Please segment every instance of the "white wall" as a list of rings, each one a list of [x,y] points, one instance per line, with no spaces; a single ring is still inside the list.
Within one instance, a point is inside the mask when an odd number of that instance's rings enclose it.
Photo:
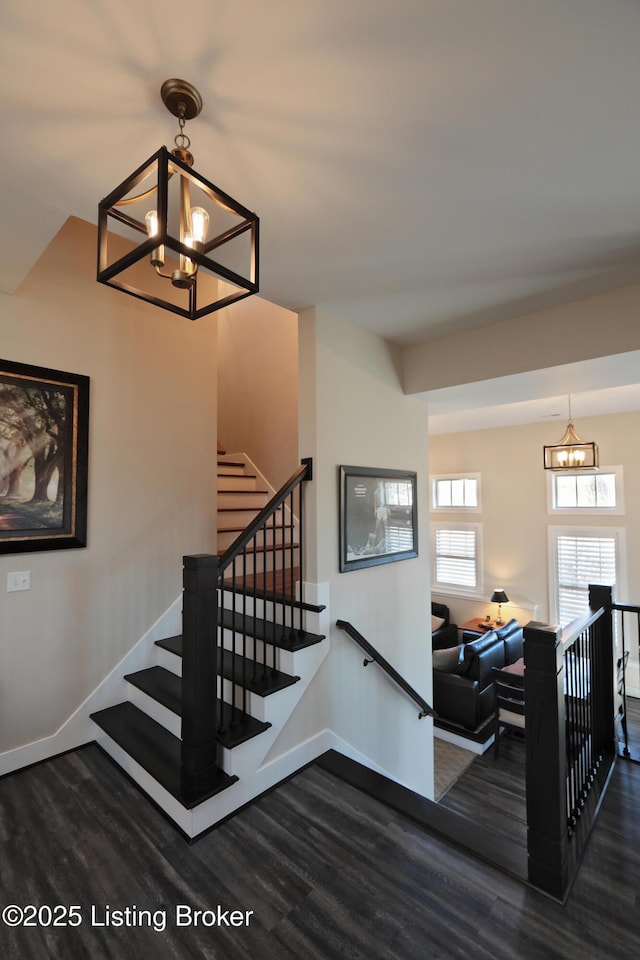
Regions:
[[[480,472],[482,487],[482,515],[432,514],[432,519],[479,520],[483,526],[483,540],[485,600],[478,602],[445,597],[457,622],[490,612],[493,607],[488,601],[494,587],[503,587],[514,604],[503,608],[503,614],[516,615],[520,620],[533,619],[545,620],[549,617],[548,526],[619,527],[625,528],[627,581],[617,593],[621,602],[640,603],[640,505],[636,493],[640,485],[640,448],[636,440],[640,433],[640,412],[614,415],[581,419],[575,423],[578,434],[585,439],[598,442],[601,466],[623,465],[624,474],[625,512],[624,516],[580,517],[548,513],[546,486],[548,472],[543,469],[542,446],[559,441],[565,425],[556,421],[489,430],[433,436],[429,439],[430,471],[433,475],[466,472]]]
[[[300,319],[300,455],[314,457],[314,479],[308,490],[310,540],[309,577],[329,585],[332,625],[338,618],[350,621],[428,701],[431,697],[429,567],[428,562],[427,423],[425,406],[403,395],[399,380],[399,352],[377,336],[344,322],[340,317],[317,309],[304,312]],[[331,631],[331,651],[312,686],[312,696],[295,712],[295,723],[282,736],[277,748],[285,750],[298,737],[301,741],[322,723],[394,779],[425,795],[431,795],[433,781],[431,720],[418,720],[418,708],[373,665],[363,669],[363,652],[335,625]],[[416,470],[419,477],[419,558],[345,573],[339,573],[338,472],[339,464]]]
[[[183,554],[213,552],[215,541],[216,321],[211,317],[193,323],[95,283],[96,229],[73,218],[65,224],[14,296],[0,296],[0,353],[3,358],[87,375],[91,378],[88,517],[88,548],[0,556],[0,752],[52,734],[180,594]],[[6,594],[8,571],[31,570],[31,591]]]
[[[228,453],[246,453],[276,490],[291,476],[298,464],[298,366],[297,315],[258,297],[251,297],[225,308],[218,315],[218,436]]]
[[[479,327],[420,345],[405,349],[403,356],[403,384],[406,392],[410,394],[555,366],[640,349],[640,325],[637,320],[640,307],[640,286],[631,286],[602,295],[590,297],[521,317]]]

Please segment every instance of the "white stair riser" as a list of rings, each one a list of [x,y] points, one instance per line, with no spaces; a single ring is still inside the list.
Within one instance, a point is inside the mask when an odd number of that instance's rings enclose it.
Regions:
[[[246,569],[242,559],[236,563],[236,575],[240,581],[245,571],[248,578],[257,573],[274,570],[281,570],[285,568],[297,567],[299,562],[298,558],[299,554],[298,548],[285,545],[283,549],[275,548],[246,553]]]
[[[241,524],[235,525],[234,530],[228,532],[223,529],[231,525],[224,513],[218,516],[218,550],[220,550],[220,543],[224,541],[225,549],[233,543],[240,535],[244,528]],[[275,527],[271,526],[267,528],[264,542],[268,548],[274,542],[277,544],[289,544],[291,536],[290,528],[280,526]],[[259,544],[261,549],[263,546],[263,537],[260,533]]]
[[[234,474],[240,472],[250,472],[246,466],[238,461],[229,462],[227,463],[219,461],[217,467],[217,475],[225,475]]]
[[[128,700],[175,736],[181,739],[181,717],[138,688],[129,682]]]
[[[224,648],[262,663],[265,656],[265,646],[264,642],[248,636],[243,644],[242,636],[226,629],[223,634],[223,644]],[[276,647],[275,652],[275,667],[283,672],[295,675],[295,653]],[[267,644],[266,654],[268,666],[274,666],[273,659],[274,650],[272,646]]]
[[[221,528],[232,526],[244,531],[261,511],[262,507],[254,507],[249,504],[235,505],[229,505],[221,502],[221,498],[218,498],[218,527]],[[274,527],[288,530],[287,526],[282,521],[281,509],[275,513],[275,521],[268,521],[267,530]],[[260,544],[262,544],[262,534],[260,534]]]
[[[161,666],[173,673],[181,677],[182,675],[182,658],[161,647],[156,645],[152,665],[156,665]]]
[[[219,680],[218,696],[227,702],[245,710],[254,718],[261,721],[265,721],[267,717],[268,701],[271,697],[262,697],[248,690],[244,699],[245,706],[243,707],[243,702],[242,689],[236,686],[231,681],[224,679]]]
[[[254,508],[259,511],[267,504],[270,499],[268,493],[259,490],[249,491],[245,493],[235,490],[228,491],[218,490],[218,508]]]
[[[225,590],[223,594],[225,609],[232,610],[237,613],[255,617],[280,624],[285,623],[289,626],[293,625],[296,629],[301,628],[316,633],[320,632],[318,625],[318,615],[310,611],[300,611],[294,608],[292,620],[292,611],[290,607],[283,607],[280,603],[235,593]],[[222,598],[219,591],[219,603]]]
[[[218,482],[217,486],[218,492],[245,491],[255,491],[257,484],[257,478],[248,474],[241,476],[237,476],[229,474],[222,474],[218,476]]]

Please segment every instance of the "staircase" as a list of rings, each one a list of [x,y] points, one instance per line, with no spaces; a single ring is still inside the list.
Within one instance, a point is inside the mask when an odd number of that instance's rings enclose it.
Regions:
[[[221,460],[221,512],[227,519],[219,551],[246,512],[259,530],[237,554],[226,548],[227,566],[218,574],[218,558],[185,557],[185,587],[183,611],[183,635],[157,640],[150,648],[147,667],[125,675],[126,700],[90,715],[98,728],[98,743],[191,839],[272,785],[264,760],[327,653],[322,630],[324,605],[293,598],[295,575],[287,564],[297,552],[293,501],[275,496],[268,507],[258,501],[269,496],[245,460]],[[184,727],[191,731],[206,710],[214,741],[188,748]],[[212,590],[193,589],[194,577],[211,566],[215,571]],[[199,763],[203,748],[211,752],[203,773],[189,774],[194,756]],[[210,686],[203,682],[209,658],[215,665]],[[216,618],[202,617],[203,603],[212,602]],[[194,707],[191,699],[193,691],[205,701]],[[217,623],[217,630],[202,630],[202,624]],[[245,524],[236,543],[246,536]],[[278,582],[287,584],[284,592]]]
[[[218,456],[217,479],[217,555],[222,555],[266,505],[275,492],[246,455],[242,453]],[[266,528],[264,542],[258,542],[245,550],[251,572],[250,577],[256,579],[250,585],[259,587],[272,584],[274,576],[279,589],[288,596],[293,596],[299,564],[298,520],[283,506],[274,516],[273,525]],[[290,571],[289,576],[282,571]]]

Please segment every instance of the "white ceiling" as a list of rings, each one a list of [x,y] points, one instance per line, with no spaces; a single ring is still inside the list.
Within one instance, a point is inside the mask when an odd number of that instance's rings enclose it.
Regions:
[[[0,12],[0,102],[2,113],[0,204],[0,290],[13,291],[65,219],[72,214],[96,223],[98,201],[163,143],[171,146],[177,127],[158,97],[161,82],[172,75],[194,82],[205,99],[202,115],[187,125],[197,170],[261,216],[261,295],[293,310],[324,303],[397,343],[409,344],[637,282],[640,275],[640,4],[631,0],[295,0],[191,0],[187,5],[163,0],[4,0]]]

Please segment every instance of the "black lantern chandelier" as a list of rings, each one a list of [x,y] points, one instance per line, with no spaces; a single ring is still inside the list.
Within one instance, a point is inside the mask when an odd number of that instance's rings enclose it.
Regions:
[[[571,396],[568,400],[568,423],[564,434],[557,444],[544,446],[544,468],[554,470],[594,469],[599,467],[599,452],[596,443],[584,441],[576,434],[571,415]]]
[[[193,320],[258,292],[259,218],[194,170],[189,137],[184,133],[185,122],[199,115],[203,100],[195,87],[183,80],[171,79],[162,84],[161,95],[166,108],[178,119],[179,130],[170,153],[164,145],[99,204],[98,243],[98,281]]]

